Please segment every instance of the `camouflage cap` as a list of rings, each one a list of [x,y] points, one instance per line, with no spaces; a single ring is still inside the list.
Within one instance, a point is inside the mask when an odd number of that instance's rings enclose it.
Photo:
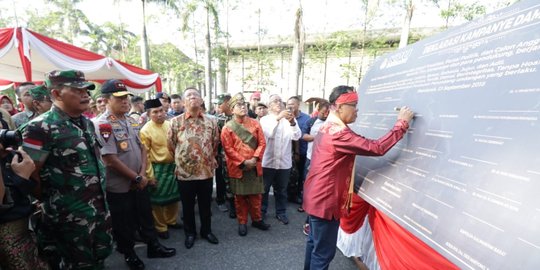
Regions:
[[[86,81],[85,77],[83,72],[76,70],[55,70],[46,74],[45,79],[45,85],[50,89],[57,86],[65,86],[84,89],[93,90],[95,89],[95,84],[91,82]]]
[[[232,110],[236,104],[243,104],[245,103],[245,99],[242,93],[237,93],[239,94],[234,95],[229,102],[229,106]]]
[[[32,96],[33,100],[40,101],[44,101],[42,100],[49,99],[50,101],[50,93],[49,91],[45,85],[41,85],[33,87],[27,92]]]
[[[231,99],[231,95],[229,94],[220,94],[220,96],[219,94],[215,100],[215,103],[218,105],[220,105],[227,101],[229,101]]]

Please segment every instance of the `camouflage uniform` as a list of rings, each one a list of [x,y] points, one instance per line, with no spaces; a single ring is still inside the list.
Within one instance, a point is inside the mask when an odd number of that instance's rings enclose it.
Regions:
[[[230,212],[229,215],[234,218],[236,214],[234,202],[234,195],[231,190],[229,183],[229,179],[227,171],[226,163],[225,158],[225,153],[221,143],[218,146],[217,158],[216,159],[218,163],[219,167],[216,169],[221,169],[225,184],[225,194],[226,198],[229,202],[229,210]],[[227,115],[223,113],[217,116],[217,123],[220,135],[223,128],[228,121],[232,119],[232,115]]]
[[[72,118],[59,108],[54,105],[51,110],[34,119],[27,125],[23,135],[23,147],[36,163],[44,164],[39,173],[41,181],[41,193],[43,204],[43,216],[37,232],[40,249],[50,261],[53,267],[84,269],[102,269],[104,260],[110,255],[112,250],[111,221],[108,207],[105,201],[105,168],[100,158],[94,125],[82,115],[76,119]],[[80,81],[84,79],[82,72],[70,71],[51,73],[78,82],[74,87],[93,89]],[[71,86],[67,82],[63,85]]]

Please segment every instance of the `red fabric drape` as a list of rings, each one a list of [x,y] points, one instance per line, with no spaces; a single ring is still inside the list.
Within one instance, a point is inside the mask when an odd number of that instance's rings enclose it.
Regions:
[[[124,62],[116,60],[117,62],[126,68],[133,72],[140,74],[146,75],[153,74],[154,72],[140,68]],[[162,90],[162,84],[161,79],[162,78],[158,77],[155,82],[156,92],[161,92]],[[135,88],[144,88],[149,86],[140,85],[132,82],[127,82],[126,80],[125,84],[130,87]]]
[[[18,40],[19,44],[18,49],[19,55],[25,76],[26,81],[31,82],[32,80],[32,70],[30,60],[25,57],[24,52],[24,45],[22,36],[22,32],[21,28],[17,28],[16,31],[17,31],[16,36]]]
[[[382,270],[406,269],[415,270],[456,270],[460,269],[436,251],[410,233],[384,214],[372,207],[369,212],[369,220],[373,235],[373,239],[379,263]]]
[[[11,40],[13,38],[13,34],[14,28],[3,28],[5,29],[0,29],[0,48],[4,48]]]
[[[360,229],[364,222],[365,218],[372,206],[364,200],[358,195],[354,194],[352,198],[353,203],[350,211],[349,215],[345,216],[340,219],[340,226],[346,233],[351,234],[355,232]]]
[[[352,234],[362,227],[366,215],[368,216],[372,232],[374,244],[379,264],[382,270],[404,270],[408,269],[413,270],[452,270],[460,269],[436,251],[380,211],[375,208],[361,198],[357,195],[353,197],[353,205],[349,215],[340,219],[340,227],[347,233]]]
[[[45,36],[30,30],[27,31],[43,42],[54,49],[70,57],[81,60],[93,61],[98,60],[105,58],[104,56],[97,54],[75,46],[70,44],[59,41]]]

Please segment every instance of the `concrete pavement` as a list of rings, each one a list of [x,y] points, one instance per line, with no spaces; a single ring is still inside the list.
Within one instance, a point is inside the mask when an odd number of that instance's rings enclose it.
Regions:
[[[283,225],[274,216],[274,198],[270,195],[269,202],[269,210],[266,222],[272,225],[269,231],[261,231],[250,226],[248,221],[248,235],[244,237],[239,236],[237,232],[238,228],[237,220],[228,218],[228,213],[219,211],[215,202],[212,202],[212,230],[220,242],[217,246],[209,243],[204,239],[197,237],[194,247],[188,250],[184,245],[185,238],[183,230],[170,230],[170,238],[166,240],[160,239],[161,243],[168,247],[173,247],[177,249],[177,255],[171,258],[159,259],[147,259],[146,254],[146,247],[143,243],[136,246],[136,252],[146,265],[146,269],[183,269],[204,270],[208,269],[263,270],[280,270],[303,269],[306,236],[302,232],[302,227],[307,214],[297,212],[298,205],[290,203],[287,209],[290,221],[289,225]],[[338,249],[336,255],[330,266],[332,270],[352,270],[357,269],[351,259],[344,257]],[[116,251],[106,260],[106,269],[128,269],[123,260],[123,256]],[[200,229],[200,223],[196,212],[197,228]]]

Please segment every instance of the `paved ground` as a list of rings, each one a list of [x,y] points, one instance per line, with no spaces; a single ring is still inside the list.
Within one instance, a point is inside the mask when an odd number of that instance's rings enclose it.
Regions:
[[[171,230],[171,238],[160,242],[169,247],[177,248],[177,255],[171,258],[161,259],[146,259],[146,246],[140,243],[136,248],[136,252],[146,265],[146,269],[192,269],[196,270],[217,269],[259,270],[270,269],[280,270],[303,269],[305,242],[305,236],[302,232],[302,227],[306,214],[295,211],[298,205],[289,203],[288,210],[290,222],[287,226],[280,223],[273,216],[273,196],[270,196],[270,208],[266,222],[272,225],[269,231],[263,232],[248,225],[248,236],[240,237],[237,232],[237,220],[228,218],[228,214],[219,211],[214,201],[212,205],[212,228],[220,243],[216,245],[209,244],[205,239],[197,238],[194,247],[188,250],[184,245],[184,230]],[[345,257],[337,250],[336,256],[330,265],[330,269],[337,270],[352,270],[356,269],[352,260]],[[123,260],[123,255],[115,252],[106,261],[107,269],[128,269]]]

